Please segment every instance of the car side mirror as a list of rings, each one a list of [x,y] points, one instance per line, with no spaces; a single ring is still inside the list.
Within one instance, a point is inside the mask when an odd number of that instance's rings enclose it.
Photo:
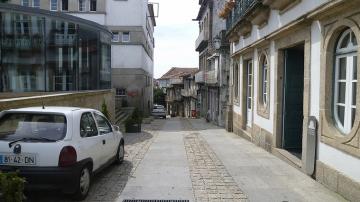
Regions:
[[[120,130],[119,126],[115,125],[113,125],[113,127],[115,130],[116,131],[120,131]]]

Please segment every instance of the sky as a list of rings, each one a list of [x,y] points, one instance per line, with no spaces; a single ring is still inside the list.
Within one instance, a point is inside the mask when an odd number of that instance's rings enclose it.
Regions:
[[[155,2],[159,3],[159,16],[156,20],[157,25],[154,32],[155,42],[154,65],[154,78],[159,78],[164,74],[172,67],[198,67],[198,54],[195,50],[195,41],[199,33],[197,21],[192,21],[197,15],[199,7],[198,0],[154,0],[151,2]]]

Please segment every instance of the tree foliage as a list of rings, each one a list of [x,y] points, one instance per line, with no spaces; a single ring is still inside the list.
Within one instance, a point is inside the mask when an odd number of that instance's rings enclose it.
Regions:
[[[165,106],[165,98],[166,94],[164,93],[162,89],[156,88],[154,90],[154,103],[157,104]]]

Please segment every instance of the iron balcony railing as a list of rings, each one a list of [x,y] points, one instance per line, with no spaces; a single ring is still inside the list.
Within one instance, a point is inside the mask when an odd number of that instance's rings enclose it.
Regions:
[[[209,70],[211,71],[207,71],[205,75],[205,82],[208,84],[218,84],[218,75],[216,70]]]
[[[207,32],[204,28],[199,34],[198,38],[196,40],[195,45],[195,49],[198,50],[199,50],[199,47],[202,46],[203,46],[203,44],[207,42],[209,37],[208,30]]]
[[[195,88],[191,88],[189,89],[181,89],[181,96],[186,97],[192,97],[196,98],[197,96],[197,92]]]
[[[227,31],[230,31],[242,18],[248,14],[250,10],[256,6],[256,5],[261,4],[261,0],[237,0],[234,8],[230,14],[229,15],[226,21],[226,27]]]
[[[183,78],[171,78],[169,82],[170,82],[170,85],[179,84],[183,84]]]

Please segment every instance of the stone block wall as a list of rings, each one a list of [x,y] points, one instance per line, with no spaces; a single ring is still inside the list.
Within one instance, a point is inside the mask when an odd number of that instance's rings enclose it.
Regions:
[[[360,197],[360,183],[356,182],[347,176],[331,167],[325,164],[320,161],[316,161],[316,180],[331,190],[336,192],[345,197],[347,200],[352,201],[359,201]]]
[[[0,99],[0,111],[11,109],[21,108],[25,107],[42,106],[43,103],[46,106],[67,106],[87,108],[97,109],[97,110],[101,111],[101,107],[104,100],[110,113],[110,120],[113,124],[115,120],[115,90],[99,90],[97,91],[70,92],[68,92],[53,94],[35,96],[23,97],[17,97],[15,93],[14,96],[16,98],[9,98],[4,99]]]

